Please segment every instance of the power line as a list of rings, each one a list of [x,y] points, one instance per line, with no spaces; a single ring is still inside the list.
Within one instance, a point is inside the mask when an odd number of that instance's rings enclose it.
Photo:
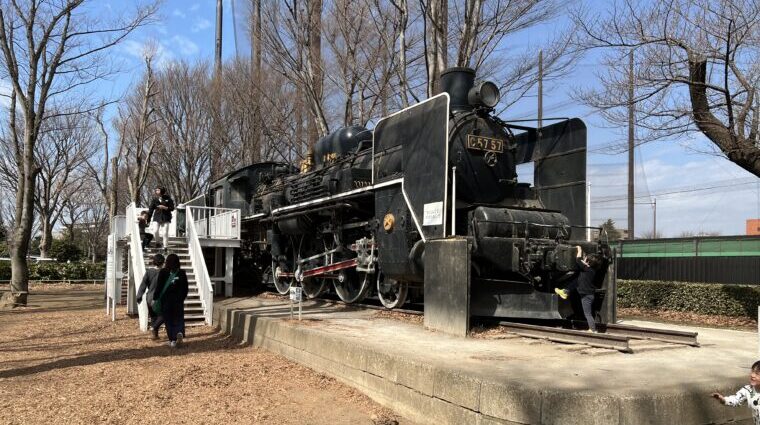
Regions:
[[[664,196],[681,194],[699,192],[716,189],[727,188],[732,188],[732,190],[726,190],[725,192],[737,190],[745,190],[742,186],[753,185],[757,183],[753,177],[753,181],[723,185],[715,185],[707,187],[695,188],[688,189],[667,191],[642,195],[634,196],[634,199],[646,199],[652,196],[660,197]],[[618,196],[616,197],[612,197],[604,198],[600,200],[592,201],[592,203],[606,203],[627,200],[628,196]]]

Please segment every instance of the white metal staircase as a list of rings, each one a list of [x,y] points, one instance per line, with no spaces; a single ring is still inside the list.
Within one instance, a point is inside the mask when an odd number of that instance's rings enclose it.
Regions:
[[[238,247],[240,242],[240,210],[234,209],[192,206],[179,207],[170,229],[169,247],[166,254],[174,253],[180,257],[180,266],[188,275],[189,291],[185,303],[185,321],[187,326],[211,325],[212,319],[214,291],[203,254],[202,246],[227,248],[228,263],[232,264],[232,249]],[[126,298],[128,314],[138,314],[140,330],[147,331],[148,325],[148,312],[145,296],[138,305],[135,298],[146,269],[151,267],[152,255],[159,252],[164,253],[162,249],[152,248],[143,253],[139,231],[138,218],[141,211],[146,210],[132,203],[127,208],[126,214],[114,228],[109,236],[109,248],[107,264],[106,293],[106,312],[115,320],[115,306],[122,298],[120,289],[121,281],[118,271],[121,255],[128,251],[127,259],[128,272],[125,276],[128,283]],[[176,225],[179,221],[184,221],[184,226],[179,232]],[[231,274],[225,273],[225,281],[231,284]],[[180,213],[184,220],[179,220]],[[154,247],[158,241],[153,241]]]
[[[198,286],[192,265],[186,239],[178,237],[173,237],[169,239],[169,248],[165,254],[163,248],[150,248],[145,251],[144,256],[145,270],[152,267],[152,258],[154,254],[161,253],[166,257],[169,254],[175,254],[179,256],[181,269],[185,271],[188,279],[188,295],[184,302],[185,322],[186,326],[200,326],[205,324],[205,315],[203,303],[201,300]]]

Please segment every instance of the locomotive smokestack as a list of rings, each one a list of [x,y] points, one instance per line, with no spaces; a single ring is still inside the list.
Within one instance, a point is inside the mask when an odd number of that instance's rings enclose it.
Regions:
[[[440,83],[441,92],[447,92],[450,97],[450,102],[451,110],[468,110],[473,109],[468,100],[468,93],[473,88],[475,79],[475,70],[465,67],[453,67],[447,69],[441,74]]]

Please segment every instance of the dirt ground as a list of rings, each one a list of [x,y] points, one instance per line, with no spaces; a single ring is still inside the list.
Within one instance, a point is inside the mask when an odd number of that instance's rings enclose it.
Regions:
[[[161,342],[155,342],[138,330],[136,321],[125,316],[123,307],[117,308],[117,322],[111,322],[105,315],[102,285],[46,285],[32,287],[29,307],[0,312],[0,424],[89,424],[93,423],[134,424],[170,423],[189,424],[223,423],[228,424],[411,424],[351,388],[285,359],[262,350],[239,345],[208,327],[189,328],[184,347],[175,351],[167,347],[164,334]]]

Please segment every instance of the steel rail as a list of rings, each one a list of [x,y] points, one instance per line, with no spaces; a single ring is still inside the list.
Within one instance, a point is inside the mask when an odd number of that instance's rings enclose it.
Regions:
[[[393,308],[395,309],[389,309],[385,307],[372,304],[358,303],[352,304],[346,304],[346,305],[376,310],[392,312],[396,312],[413,315],[423,315],[423,311],[416,310]]]
[[[610,335],[619,335],[634,339],[639,339],[652,340],[676,344],[689,345],[687,346],[699,347],[700,345],[697,340],[698,333],[663,329],[633,326],[629,325],[611,324],[604,325],[600,324],[598,330]]]
[[[571,344],[582,344],[600,348],[613,349],[621,352],[630,353],[634,352],[629,345],[629,338],[622,336],[558,328],[501,321],[499,325],[511,333],[521,336]]]

